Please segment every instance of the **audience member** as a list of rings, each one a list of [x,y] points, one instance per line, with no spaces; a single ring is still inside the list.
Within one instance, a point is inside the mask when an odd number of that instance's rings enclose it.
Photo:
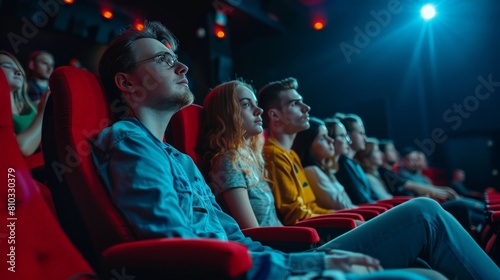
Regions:
[[[309,121],[310,125],[309,129],[297,133],[292,148],[298,155],[303,166],[308,181],[315,195],[317,204],[321,207],[328,209],[347,209],[357,207],[351,201],[344,188],[338,181],[335,176],[337,161],[342,149],[347,145],[346,136],[337,138],[340,140],[335,140],[328,135],[328,131],[324,122],[318,118],[311,117]]]
[[[269,84],[260,90],[258,95],[259,103],[264,108],[263,120],[269,129],[269,136],[264,146],[263,153],[270,179],[271,189],[273,193],[278,214],[285,225],[292,225],[301,220],[323,214],[332,213],[333,209],[326,209],[318,206],[315,195],[308,182],[298,155],[291,148],[298,132],[309,128],[309,113],[310,107],[302,102],[302,98],[296,91],[298,84],[294,78],[290,78]]]
[[[423,169],[428,168],[427,161],[424,154],[420,151],[413,147],[406,147],[401,150],[401,158],[400,163],[398,169],[398,173],[405,178],[414,182],[423,184],[432,185],[432,181],[426,176],[422,173]],[[450,199],[459,197],[457,193],[452,189],[448,187],[444,186],[438,187],[448,193],[448,198]]]
[[[443,208],[453,214],[466,229],[475,231],[480,230],[485,222],[485,217],[484,213],[485,205],[478,201],[472,199],[461,197],[451,188],[447,186],[433,186],[429,178],[422,174],[422,168],[426,167],[426,161],[421,158],[426,156],[420,151],[412,147],[407,147],[401,150],[401,154],[402,158],[400,162],[399,171],[399,175],[407,180],[430,188],[434,190],[444,191],[447,195],[447,199],[444,200],[442,204]]]
[[[466,175],[464,170],[460,169],[455,169],[452,173],[452,178],[450,186],[452,188],[460,195],[477,199],[482,201],[484,199],[484,195],[481,192],[470,190],[465,184]]]
[[[14,132],[23,155],[28,156],[37,151],[41,141],[41,132],[44,109],[50,92],[46,91],[42,97],[38,107],[31,102],[27,94],[26,76],[23,68],[15,56],[8,52],[4,51],[0,51],[0,67],[3,71],[6,77],[10,87],[11,102],[14,126]]]
[[[382,167],[383,163],[382,153],[379,148],[378,140],[374,138],[366,138],[366,145],[365,149],[357,152],[354,158],[361,166],[365,172],[367,178],[369,183],[372,190],[376,195],[378,199],[388,199],[393,197],[393,195],[389,193],[384,182],[383,181],[379,172],[379,168]]]
[[[395,164],[399,162],[400,158],[399,152],[396,149],[394,144],[392,140],[386,139],[380,139],[379,142],[379,148],[382,153],[383,165],[383,167],[388,169],[392,171],[395,165]]]
[[[278,226],[282,225],[276,213],[273,195],[266,179],[262,151],[264,141],[261,115],[263,110],[257,106],[256,99],[251,86],[241,81],[231,81],[215,87],[206,97],[203,104],[204,110],[204,133],[207,147],[204,157],[205,171],[209,173],[209,184],[223,210],[228,213],[237,221],[240,228],[249,228],[261,226]],[[226,110],[220,110],[221,106]]]
[[[365,149],[366,143],[366,137],[364,125],[360,117],[354,114],[340,114],[340,113],[335,116],[340,119],[346,130],[351,140],[350,147],[345,153],[339,157],[339,170],[337,173],[337,177],[339,181],[344,187],[351,200],[355,204],[359,204],[373,202],[379,199],[372,189],[364,171],[357,161],[354,160],[354,157],[357,152]]]
[[[405,178],[393,171],[399,169],[400,156],[394,145],[393,140],[380,140],[379,146],[383,156],[383,166],[379,170],[381,177],[390,193],[396,196],[398,195],[411,196],[425,196],[444,201],[454,196],[453,194],[446,191],[446,189],[442,189],[435,186],[424,183],[419,183]]]
[[[40,102],[42,95],[48,90],[49,86],[49,79],[54,69],[54,58],[52,54],[46,51],[35,51],[31,53],[28,62],[28,95],[32,102],[36,104]]]

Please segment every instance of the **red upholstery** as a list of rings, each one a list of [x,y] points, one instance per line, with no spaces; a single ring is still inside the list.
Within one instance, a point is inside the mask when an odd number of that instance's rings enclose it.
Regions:
[[[2,157],[0,164],[1,169],[4,173],[5,181],[2,185],[0,199],[0,218],[4,223],[1,233],[7,233],[7,236],[0,236],[0,242],[4,251],[0,254],[0,261],[2,265],[1,279],[92,279],[93,272],[91,268],[71,243],[59,226],[51,211],[48,207],[39,191],[37,185],[31,176],[20,150],[15,136],[12,121],[12,115],[9,90],[4,74],[0,70],[0,136],[2,143],[0,150]],[[15,266],[15,273],[7,270],[10,266]],[[12,227],[7,227],[10,223],[14,223]],[[13,217],[17,220],[7,220]],[[16,255],[11,257],[7,254]]]
[[[47,170],[52,173],[51,178],[64,183],[55,187],[51,186],[54,195],[66,187],[74,200],[82,216],[96,252],[101,256],[106,251],[100,268],[107,267],[105,273],[109,273],[109,264],[116,264],[128,267],[138,267],[149,271],[149,266],[145,267],[145,259],[161,265],[158,269],[171,275],[187,273],[207,276],[228,277],[244,274],[251,266],[251,259],[246,248],[240,244],[211,240],[199,240],[195,243],[174,239],[160,239],[144,241],[137,241],[132,231],[110,199],[95,171],[91,158],[90,142],[95,141],[96,134],[110,124],[111,116],[104,98],[103,91],[96,76],[86,71],[72,67],[59,67],[53,73],[49,81],[52,92],[52,110],[43,129],[44,149],[55,151],[56,158],[45,163],[51,167]],[[186,253],[190,249],[190,258],[189,267],[194,269],[186,270],[186,260],[175,257]],[[205,243],[211,250],[194,250],[195,246]],[[196,268],[212,266],[211,272]],[[160,248],[172,250],[157,254]],[[228,263],[235,264],[228,269]],[[117,247],[109,248],[118,243]]]
[[[430,179],[433,185],[442,186],[447,186],[449,183],[447,179],[446,173],[444,169],[435,167],[430,167],[428,168],[423,170],[422,173]]]
[[[200,120],[202,119],[203,109],[200,105],[193,104],[184,108],[175,114],[172,118],[170,124],[171,133],[173,134],[170,143],[180,151],[190,156],[198,167],[200,168],[202,163],[202,157],[196,150],[199,141],[201,125]]]

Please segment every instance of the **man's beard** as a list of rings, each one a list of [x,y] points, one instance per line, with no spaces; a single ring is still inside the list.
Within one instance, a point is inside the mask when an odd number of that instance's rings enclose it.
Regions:
[[[187,88],[186,92],[169,97],[164,104],[166,105],[166,109],[170,109],[179,110],[190,105],[194,102],[194,96],[192,92],[188,89]]]

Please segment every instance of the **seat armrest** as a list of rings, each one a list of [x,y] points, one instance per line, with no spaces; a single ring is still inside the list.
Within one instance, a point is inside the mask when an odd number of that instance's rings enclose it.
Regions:
[[[352,209],[348,209],[338,210],[334,213],[356,213],[362,215],[365,220],[366,221],[367,221],[379,215],[379,211],[377,211],[369,209],[358,208],[354,208]]]
[[[313,217],[308,218],[308,220],[321,218],[331,217],[332,218],[349,218],[354,220],[365,221],[364,217],[360,214],[359,213],[341,212],[334,212],[330,214],[329,214],[320,215]]]
[[[295,224],[297,226],[303,226],[315,228],[330,228],[347,229],[351,229],[356,228],[356,224],[354,220],[350,218],[330,217],[316,217],[312,219],[306,219]]]
[[[490,220],[492,223],[497,225],[500,224],[500,211],[493,211],[495,212],[491,212],[490,216]]]
[[[320,239],[315,229],[311,228],[295,226],[277,226],[275,227],[264,227],[241,229],[244,235],[251,238],[256,241],[263,242],[298,242],[302,243],[313,244],[317,243]]]
[[[178,272],[182,273],[193,269],[194,267],[205,275],[236,277],[242,275],[251,268],[252,264],[251,257],[246,246],[235,242],[208,239],[160,238],[162,239],[156,239],[136,241],[119,244],[111,247],[104,251],[102,255],[104,263],[109,267],[124,267],[142,270],[160,270],[168,271],[173,273]]]
[[[359,206],[371,206],[382,207],[386,210],[388,210],[394,207],[394,205],[387,202],[379,202],[377,201],[373,203],[365,203],[357,205]]]
[[[398,205],[407,201],[415,197],[407,196],[395,196],[395,197],[388,199],[379,200],[375,203],[386,203],[391,204],[394,206]]]
[[[376,211],[380,214],[385,213],[383,212],[387,211],[387,208],[383,206],[378,206],[374,204],[370,205],[360,205],[358,209],[366,209]]]

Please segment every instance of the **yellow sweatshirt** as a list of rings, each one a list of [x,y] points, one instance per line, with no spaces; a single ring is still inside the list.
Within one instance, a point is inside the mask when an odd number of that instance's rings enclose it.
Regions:
[[[316,203],[316,198],[308,182],[298,155],[293,150],[287,151],[274,139],[270,137],[266,142],[264,146],[263,152],[266,163],[266,168],[269,174],[270,184],[275,200],[275,204],[283,224],[288,225],[292,225],[315,214],[323,214],[332,213],[333,210],[319,207]]]

